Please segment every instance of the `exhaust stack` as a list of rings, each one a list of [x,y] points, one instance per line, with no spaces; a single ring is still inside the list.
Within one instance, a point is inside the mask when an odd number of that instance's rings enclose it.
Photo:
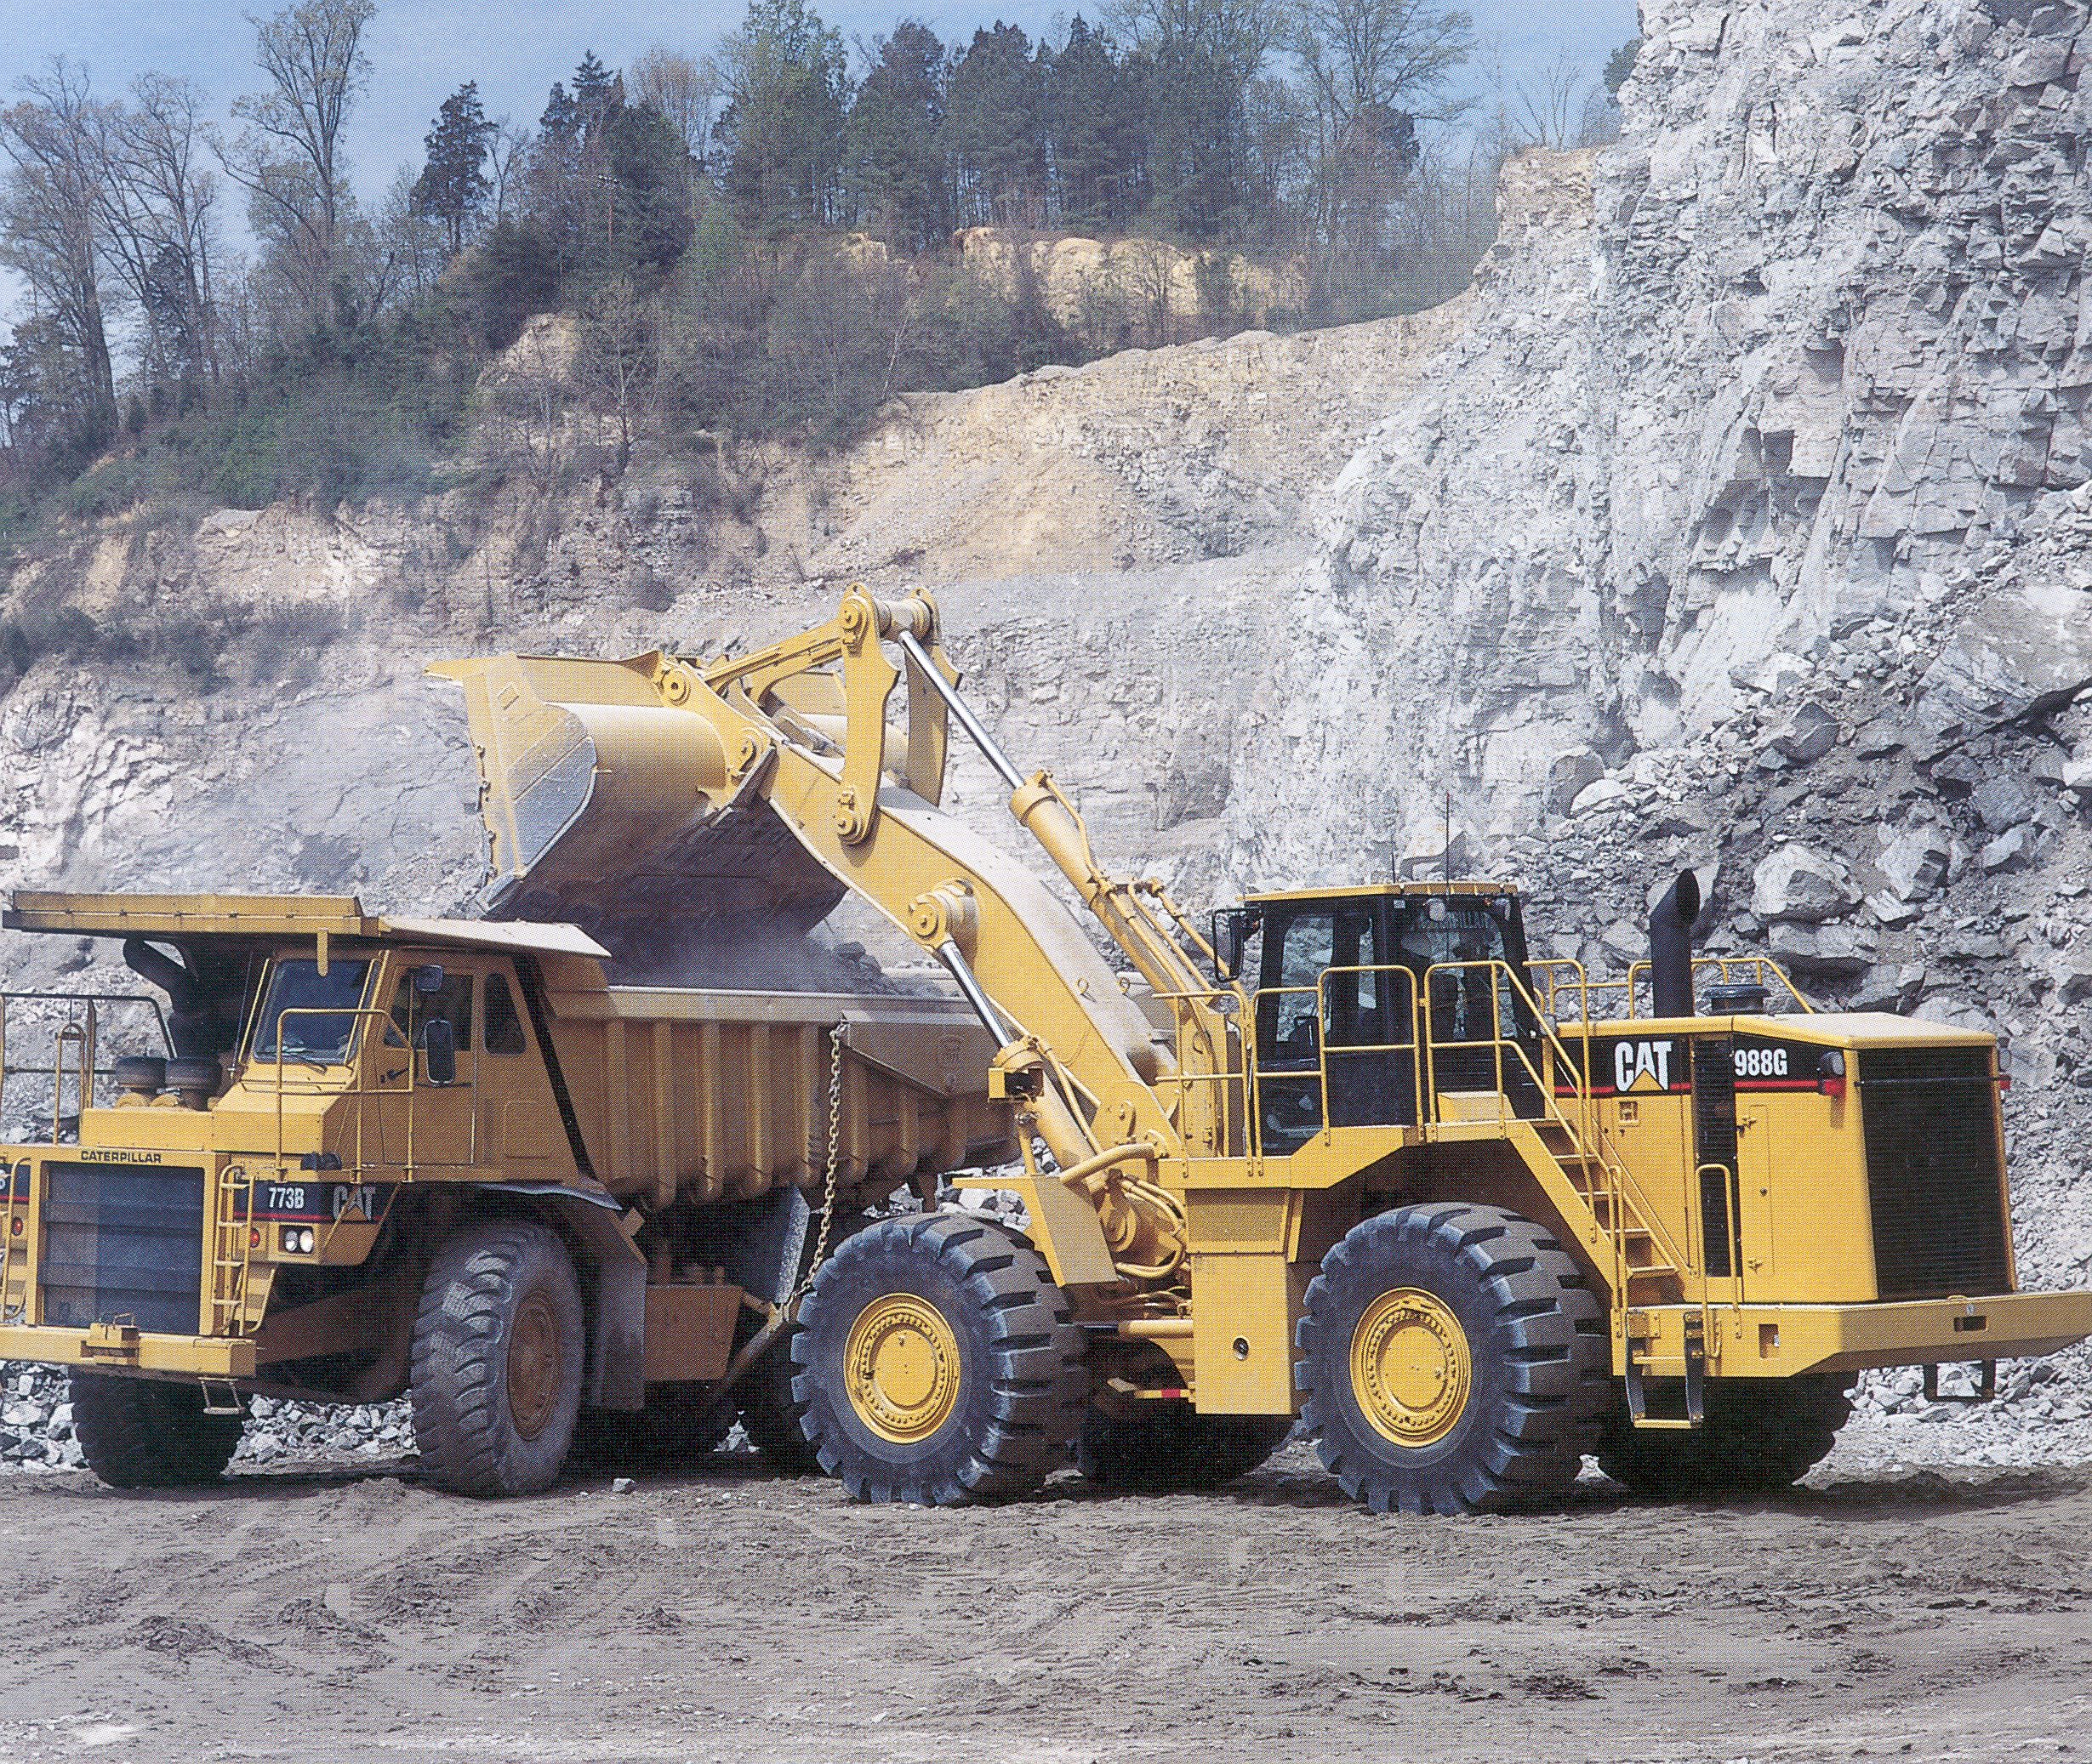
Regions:
[[[1654,1014],[1658,1018],[1687,1017],[1696,1014],[1691,930],[1702,907],[1697,875],[1690,869],[1683,871],[1653,905],[1649,923]]]

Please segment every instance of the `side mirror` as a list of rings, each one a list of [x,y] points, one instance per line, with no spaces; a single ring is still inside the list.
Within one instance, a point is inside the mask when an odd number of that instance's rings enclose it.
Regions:
[[[413,972],[413,986],[416,993],[425,996],[433,995],[441,992],[446,982],[445,970],[441,965],[430,964],[417,967]]]
[[[1220,979],[1231,982],[1239,977],[1250,913],[1238,908],[1217,911],[1212,917],[1212,943]]]
[[[421,1034],[428,1083],[434,1087],[447,1087],[455,1084],[457,1078],[457,1050],[454,1028],[447,1018],[435,1017],[425,1025]]]

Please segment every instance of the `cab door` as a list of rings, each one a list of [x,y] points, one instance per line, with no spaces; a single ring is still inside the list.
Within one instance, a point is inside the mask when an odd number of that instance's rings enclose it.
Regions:
[[[1415,1116],[1414,1050],[1407,1045],[1411,1020],[1399,976],[1381,971],[1383,933],[1376,904],[1370,897],[1276,904],[1267,910],[1263,925],[1257,1027],[1261,1124],[1266,1152],[1290,1153],[1327,1126],[1408,1124]]]
[[[385,1162],[395,1166],[465,1166],[476,1162],[476,1102],[479,1056],[475,1031],[477,974],[453,963],[409,960],[393,965],[392,993],[378,1078]],[[455,1050],[453,1080],[437,1084],[429,1065],[430,1026],[440,1021],[448,1025]],[[412,1092],[404,1087],[411,1072]]]

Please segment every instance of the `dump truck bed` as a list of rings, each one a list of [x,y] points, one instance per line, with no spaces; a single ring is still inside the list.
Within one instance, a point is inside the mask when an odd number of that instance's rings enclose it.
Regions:
[[[921,1175],[1015,1158],[1007,1106],[987,1101],[984,1080],[994,1044],[961,1001],[940,998],[603,986],[567,971],[546,975],[547,1025],[579,1127],[599,1179],[615,1193],[749,1199],[779,1186],[824,1187],[831,1112],[839,1125],[836,1175],[841,1192],[875,1187],[881,1195]]]

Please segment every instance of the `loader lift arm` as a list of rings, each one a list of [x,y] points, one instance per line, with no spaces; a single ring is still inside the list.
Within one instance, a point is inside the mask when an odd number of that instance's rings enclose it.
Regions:
[[[1245,999],[1207,977],[1213,953],[1158,885],[1114,879],[1097,862],[1079,812],[1047,772],[1023,773],[967,708],[941,644],[937,607],[926,595],[882,602],[854,587],[829,623],[747,656],[701,665],[658,652],[617,662],[506,657],[436,668],[465,688],[496,875],[487,902],[495,913],[591,922],[609,940],[675,913],[744,938],[752,922],[801,930],[852,890],[946,965],[997,1040],[1000,1088],[1019,1105],[1020,1143],[1043,1139],[1058,1170],[1031,1175],[1059,1276],[1076,1287],[1165,1282],[1177,1273],[1187,1249],[1182,1205],[1155,1178],[1163,1165],[1238,1151],[1244,1126],[1225,1077],[1241,1069]],[[1057,896],[1017,859],[941,808],[951,720],[955,717],[1011,790],[1010,807],[1174,1016],[1176,1033],[1160,1034]],[[889,731],[888,708],[906,678],[905,731]],[[795,862],[780,862],[780,831],[795,843]]]

